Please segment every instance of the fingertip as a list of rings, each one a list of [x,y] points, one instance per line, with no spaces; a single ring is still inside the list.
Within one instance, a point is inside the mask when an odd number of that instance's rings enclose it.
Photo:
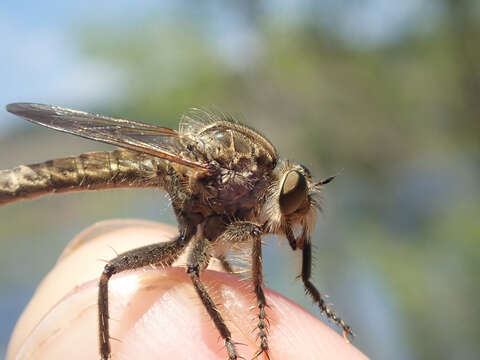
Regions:
[[[207,312],[195,292],[188,277],[183,268],[171,268],[163,270],[146,270],[121,274],[112,279],[109,290],[111,343],[115,358],[131,358],[154,359],[162,358],[189,359],[194,355],[196,359],[226,359],[226,352],[224,344]],[[61,359],[82,359],[97,356],[97,312],[96,301],[98,290],[96,281],[90,281],[76,289],[51,309],[35,328],[21,348],[17,359],[38,358]],[[312,315],[282,296],[266,288],[266,295],[269,306],[267,313],[269,320],[269,353],[272,359],[321,359],[362,358],[361,353]],[[258,349],[256,323],[257,315],[253,293],[250,285],[234,276],[206,270],[202,275],[203,280],[232,334],[234,341],[245,345],[237,345],[238,354],[246,358],[252,358]],[[72,347],[85,349],[80,356],[72,351]]]
[[[104,265],[98,258],[110,259],[116,255],[112,248],[119,252],[150,243],[169,240],[174,236],[176,229],[156,223],[136,222],[109,223],[85,230],[69,247],[40,287],[17,327],[10,346],[7,359],[49,358],[98,359],[98,334],[97,315],[98,277]],[[226,359],[226,350],[218,331],[196,293],[183,267],[163,269],[146,268],[116,275],[110,282],[109,291],[111,337],[117,340],[111,340],[114,358],[129,358],[155,359],[162,358],[191,359],[193,353],[196,359]],[[267,314],[270,323],[268,340],[272,359],[338,359],[345,358],[367,358],[321,321],[284,297],[265,288],[268,305]],[[236,276],[213,271],[204,271],[201,278],[232,333],[232,340],[245,345],[236,345],[240,356],[251,359],[258,350],[257,337],[258,308],[251,284]]]

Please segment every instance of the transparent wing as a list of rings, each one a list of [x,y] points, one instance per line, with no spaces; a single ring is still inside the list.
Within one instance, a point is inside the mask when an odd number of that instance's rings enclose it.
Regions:
[[[64,108],[58,106],[29,103],[13,103],[6,106],[7,111],[32,122],[50,128],[82,137],[119,146],[127,149],[149,154],[153,156],[175,162],[187,166],[206,169],[207,165],[185,158],[180,155],[185,149],[180,141],[178,132],[168,128],[121,119],[80,111]]]

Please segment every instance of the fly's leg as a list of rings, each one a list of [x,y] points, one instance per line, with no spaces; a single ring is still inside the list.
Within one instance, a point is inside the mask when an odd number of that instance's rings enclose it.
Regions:
[[[235,272],[235,270],[228,260],[226,258],[224,255],[220,255],[222,256],[217,256],[217,258],[220,262],[221,265],[224,271],[230,274],[234,274]]]
[[[292,250],[294,250],[295,251],[297,247],[297,241],[293,232],[290,226],[287,226],[285,229],[285,233],[290,246],[291,246]]]
[[[312,256],[311,245],[310,241],[303,241],[302,268],[301,277],[305,287],[305,291],[312,297],[313,301],[319,305],[321,311],[330,319],[335,323],[342,328],[343,334],[346,340],[348,341],[348,336],[353,336],[353,333],[351,327],[335,314],[335,312],[330,309],[320,293],[316,288],[310,281],[311,273],[311,267],[312,263],[311,258]]]
[[[257,325],[258,329],[258,337],[260,340],[260,348],[255,355],[255,358],[259,357],[263,353],[267,359],[269,357],[268,353],[267,330],[268,321],[265,310],[267,306],[266,299],[263,290],[262,245],[261,239],[262,229],[261,225],[245,221],[240,221],[228,225],[225,232],[220,236],[228,240],[232,243],[252,242],[252,251],[251,255],[252,259],[252,267],[251,269],[253,285],[257,301],[258,313],[258,321]]]
[[[232,339],[231,333],[226,324],[217,307],[208,293],[199,276],[200,271],[207,267],[209,259],[207,252],[209,245],[208,240],[204,238],[197,238],[189,254],[187,265],[187,272],[191,279],[197,294],[200,298],[210,317],[213,321],[222,338],[224,339],[225,345],[229,356],[229,360],[234,360],[238,358],[234,343]]]
[[[186,231],[175,239],[168,242],[149,245],[127,251],[119,255],[110,261],[105,267],[99,281],[98,306],[99,336],[100,355],[102,360],[107,360],[111,354],[109,327],[108,285],[108,283],[111,277],[116,274],[126,270],[131,270],[154,264],[166,266],[170,266],[178,257],[182,252],[195,233],[192,231]]]
[[[262,288],[263,282],[263,273],[262,250],[261,231],[258,227],[250,231],[253,237],[252,260],[252,277],[255,295],[257,299],[258,313],[258,336],[260,339],[260,347],[255,356],[256,358],[263,353],[269,359],[268,351],[267,332],[267,326],[268,318],[267,320],[265,309],[267,305],[265,296]]]

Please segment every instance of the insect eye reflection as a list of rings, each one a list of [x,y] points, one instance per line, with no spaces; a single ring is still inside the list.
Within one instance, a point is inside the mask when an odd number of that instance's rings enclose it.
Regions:
[[[294,212],[306,201],[307,197],[307,182],[305,176],[297,170],[291,170],[285,175],[282,186],[279,200],[282,213],[286,215],[290,214]]]

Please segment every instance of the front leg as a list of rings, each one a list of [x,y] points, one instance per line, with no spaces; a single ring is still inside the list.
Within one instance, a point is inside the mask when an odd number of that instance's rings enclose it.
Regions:
[[[346,340],[348,341],[348,336],[353,336],[353,333],[351,327],[335,314],[335,312],[330,309],[320,293],[312,283],[310,280],[311,274],[312,259],[311,261],[312,254],[310,239],[304,239],[303,243],[302,262],[302,268],[301,277],[305,287],[306,292],[312,297],[313,301],[319,305],[321,311],[331,320],[342,328],[343,334]]]

